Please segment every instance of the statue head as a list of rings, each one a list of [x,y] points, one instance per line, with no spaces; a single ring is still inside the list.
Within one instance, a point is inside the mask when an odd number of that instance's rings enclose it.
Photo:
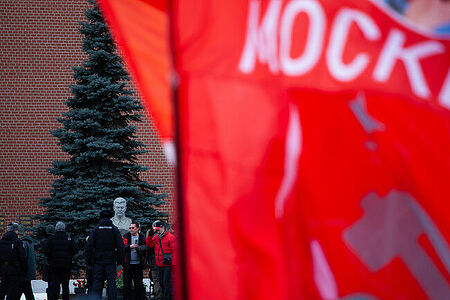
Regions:
[[[126,200],[123,198],[119,197],[114,200],[113,206],[115,214],[115,216],[120,217],[124,217],[126,210]]]

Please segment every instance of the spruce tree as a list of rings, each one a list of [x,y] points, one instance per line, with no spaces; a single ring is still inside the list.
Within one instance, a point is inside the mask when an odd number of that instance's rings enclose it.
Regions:
[[[50,197],[41,199],[40,204],[44,209],[44,213],[35,217],[39,221],[35,232],[39,241],[44,238],[46,225],[61,221],[66,224],[66,230],[80,247],[73,269],[76,273],[83,266],[82,249],[86,237],[98,221],[99,214],[102,209],[112,209],[113,201],[117,196],[127,199],[127,217],[139,222],[148,229],[152,221],[165,215],[153,208],[164,202],[165,194],[157,194],[159,185],[152,185],[140,179],[140,174],[147,169],[138,164],[138,156],[146,152],[144,144],[137,139],[135,122],[141,122],[142,104],[132,97],[133,92],[126,87],[129,77],[117,52],[113,41],[99,9],[94,0],[88,0],[92,5],[85,13],[87,21],[81,22],[79,31],[84,35],[82,48],[88,58],[78,67],[72,67],[75,84],[70,87],[72,95],[66,103],[69,108],[58,120],[64,127],[50,132],[58,139],[62,150],[68,154],[68,160],[54,160],[50,173],[57,176],[50,191]]]

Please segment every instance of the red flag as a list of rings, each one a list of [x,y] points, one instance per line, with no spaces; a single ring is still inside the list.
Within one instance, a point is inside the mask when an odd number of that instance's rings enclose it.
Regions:
[[[172,5],[176,68],[181,81],[178,98],[184,194],[187,278],[189,299],[385,299],[443,299],[449,296],[449,221],[450,173],[450,43],[448,38],[440,38],[376,2],[350,0],[234,1],[178,0]],[[130,17],[126,24],[138,18]]]
[[[169,27],[167,11],[167,4],[165,0],[133,1],[110,0],[106,1],[101,0],[99,3],[106,18],[112,33],[124,57],[126,65],[138,84],[139,91],[142,93],[145,105],[161,139],[167,158],[170,162],[175,160],[173,145],[174,130],[172,105],[170,92],[171,62],[169,47]]]

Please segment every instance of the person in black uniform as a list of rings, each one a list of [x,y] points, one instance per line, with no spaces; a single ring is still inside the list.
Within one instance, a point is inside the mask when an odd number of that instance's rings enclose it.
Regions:
[[[49,260],[49,286],[50,294],[49,300],[56,300],[59,298],[60,290],[60,286],[62,286],[62,300],[69,300],[69,282],[71,273],[72,259],[74,255],[77,251],[75,243],[65,231],[65,224],[62,222],[57,222],[55,228],[56,232],[53,236],[49,237],[44,254],[46,254]]]
[[[105,210],[100,213],[100,219],[97,226],[92,231],[88,239],[85,250],[86,261],[90,261],[93,262],[93,273],[94,277],[93,290],[93,295],[100,297],[103,287],[103,283],[106,278],[107,284],[108,300],[117,300],[116,281],[116,272],[117,264],[122,265],[124,257],[124,244],[120,233],[117,227],[113,225],[110,219],[113,215],[112,211]]]

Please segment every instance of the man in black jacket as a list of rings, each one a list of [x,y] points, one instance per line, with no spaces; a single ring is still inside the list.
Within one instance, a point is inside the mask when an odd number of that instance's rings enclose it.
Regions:
[[[124,300],[132,299],[141,300],[145,299],[145,290],[143,284],[143,270],[145,266],[146,254],[149,249],[146,245],[146,239],[144,234],[140,232],[140,223],[133,221],[129,227],[129,232],[124,234],[123,237],[125,240],[125,255],[123,267],[124,289]],[[131,293],[132,281],[134,281],[134,289],[133,294]]]
[[[48,242],[49,238],[55,234],[55,229],[54,225],[50,224],[49,223],[46,227],[46,237],[40,242],[40,246],[39,248],[40,252],[44,253],[44,257],[42,267],[42,280],[48,283],[49,281],[49,275],[50,271],[49,266],[49,261],[48,254],[45,253],[45,249],[48,249]],[[50,292],[51,292],[49,287],[47,286],[46,290],[47,298],[48,299],[52,298],[51,297]],[[2,300],[1,297],[0,300]]]
[[[62,300],[69,300],[69,283],[71,271],[72,259],[77,250],[74,241],[70,238],[65,231],[65,224],[62,222],[57,222],[55,227],[56,233],[48,239],[48,243],[44,252],[47,256],[49,260],[49,286],[50,294],[49,300],[56,300],[59,298],[60,290],[60,285],[62,285]]]
[[[18,300],[20,297],[20,284],[26,271],[26,263],[25,252],[22,243],[17,236],[19,227],[17,223],[10,223],[7,227],[7,231],[2,238],[2,246],[8,247],[8,251],[2,248],[2,253],[4,256],[7,252],[11,254],[8,260],[0,263],[0,274],[1,278],[0,293],[2,298],[6,294],[8,300]],[[13,252],[8,252],[10,248]]]
[[[117,264],[123,264],[124,252],[124,246],[122,238],[117,227],[113,225],[110,219],[113,215],[112,211],[102,211],[100,214],[100,219],[97,225],[91,233],[88,239],[85,250],[85,255],[86,261],[92,261],[93,263],[94,282],[93,287],[93,295],[100,297],[103,287],[103,283],[105,279],[107,280],[108,298],[110,300],[117,300],[116,281],[116,272]]]

